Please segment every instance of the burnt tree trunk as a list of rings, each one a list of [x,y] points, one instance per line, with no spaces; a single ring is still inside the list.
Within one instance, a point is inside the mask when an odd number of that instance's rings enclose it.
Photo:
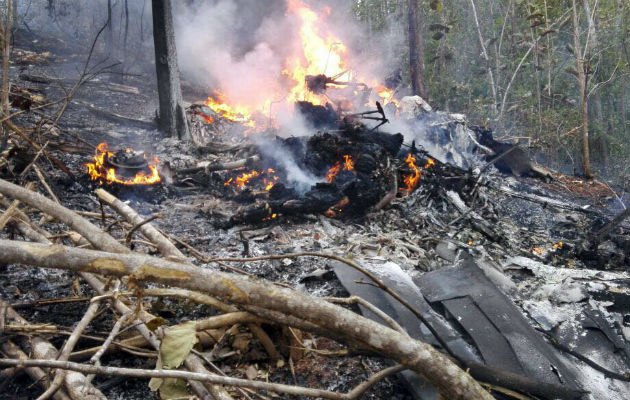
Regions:
[[[152,0],[154,44],[159,101],[159,113],[158,124],[159,128],[164,134],[186,140],[190,138],[189,130],[182,98],[177,60],[172,13],[172,5],[171,0]]]
[[[421,30],[422,26],[420,19],[420,12],[417,0],[408,0],[408,30],[409,50],[410,72],[410,76],[413,94],[426,99],[424,87],[424,50]]]

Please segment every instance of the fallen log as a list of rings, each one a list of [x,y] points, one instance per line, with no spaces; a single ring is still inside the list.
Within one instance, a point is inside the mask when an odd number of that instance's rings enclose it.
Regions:
[[[143,129],[152,130],[156,128],[156,124],[155,121],[140,119],[129,117],[109,111],[98,108],[88,103],[76,100],[72,100],[72,103],[82,106],[86,108],[97,116],[110,120],[114,122],[119,123],[126,125],[131,125]]]
[[[176,173],[181,174],[188,174],[195,173],[203,171],[207,172],[211,172],[227,170],[232,170],[244,167],[260,161],[260,156],[255,155],[250,157],[243,159],[230,162],[211,164],[208,162],[203,162],[195,167],[187,168],[176,171]]]
[[[394,360],[421,375],[438,388],[442,395],[450,399],[492,399],[491,395],[482,388],[473,378],[428,344],[423,343],[326,301],[305,295],[292,289],[282,288],[264,281],[222,272],[203,269],[139,254],[117,254],[56,245],[52,246],[0,239],[0,248],[4,249],[0,257],[0,262],[30,265],[48,268],[58,268],[82,272],[91,272],[120,277],[128,275],[137,280],[181,287],[204,292],[241,305],[252,304],[303,319],[359,342],[369,349]]]
[[[39,367],[28,367],[24,369],[30,378],[39,384],[42,388],[46,389],[50,383],[46,372]],[[2,344],[2,351],[9,357],[16,360],[29,360],[29,358],[16,344],[11,341],[7,341]],[[53,396],[53,399],[58,400],[72,400],[63,388],[57,391]]]
[[[97,389],[87,381],[87,377],[78,372],[72,372],[62,376],[64,385],[67,392],[73,400],[80,400],[84,399],[93,400],[103,400],[107,398]],[[38,336],[30,337],[30,344],[28,338],[23,339],[31,346],[33,358],[41,360],[53,360],[57,359],[60,353],[51,343]],[[0,300],[0,305],[6,306],[6,313],[7,319],[13,320],[21,325],[28,325],[28,321],[23,318],[7,304]]]

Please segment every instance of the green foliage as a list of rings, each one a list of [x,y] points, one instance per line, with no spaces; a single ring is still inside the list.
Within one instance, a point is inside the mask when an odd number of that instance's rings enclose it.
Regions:
[[[554,166],[579,164],[580,134],[561,135],[581,125],[579,114],[580,93],[577,79],[572,18],[572,0],[474,0],[484,42],[490,59],[489,63],[483,58],[470,0],[418,0],[423,14],[424,26],[421,33],[425,50],[425,82],[430,104],[439,109],[465,113],[474,121],[489,121],[499,134],[531,138],[525,142],[535,145]],[[591,153],[595,171],[617,174],[629,174],[626,162],[630,153],[630,18],[630,2],[614,0],[576,0],[579,21],[578,38],[588,71],[589,110],[589,131],[593,147]],[[407,0],[354,0],[356,16],[376,33],[392,25],[406,25]],[[488,75],[488,66],[492,69],[498,97],[496,107],[499,111],[505,95],[505,109],[501,121],[494,111],[491,88]],[[401,53],[401,71],[407,71],[408,56]],[[591,30],[584,5],[589,7],[594,25]],[[607,158],[610,167],[602,165]]]

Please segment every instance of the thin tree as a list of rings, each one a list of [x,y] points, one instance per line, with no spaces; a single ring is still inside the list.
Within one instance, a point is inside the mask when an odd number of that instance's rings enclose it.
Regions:
[[[408,35],[409,47],[410,77],[413,94],[425,98],[424,79],[425,72],[424,63],[424,47],[422,33],[422,27],[421,14],[419,9],[417,0],[408,0]]]
[[[9,99],[10,95],[9,66],[11,48],[12,12],[12,0],[5,0],[5,8],[1,18],[2,26],[2,88],[1,86],[2,92],[0,97],[2,116],[5,117],[9,115],[10,109]],[[0,144],[0,149],[6,146],[6,142],[8,137],[8,132],[5,131]],[[2,129],[4,132],[4,124]]]
[[[579,34],[579,21],[576,0],[572,0],[573,26],[574,55],[576,59],[576,66],[579,90],[580,109],[582,124],[582,135],[581,139],[582,143],[582,164],[584,176],[588,178],[592,178],[592,174],[590,166],[589,131],[588,104],[588,82],[587,65],[584,56],[589,52],[589,35],[587,35],[585,46],[582,52]]]
[[[155,58],[159,100],[159,111],[158,126],[163,133],[187,141],[190,137],[188,125],[182,98],[174,34],[171,0],[153,0],[152,3]]]

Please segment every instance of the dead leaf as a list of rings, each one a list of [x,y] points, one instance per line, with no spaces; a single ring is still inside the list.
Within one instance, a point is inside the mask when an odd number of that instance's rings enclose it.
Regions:
[[[189,321],[184,323],[170,327],[161,343],[160,350],[160,354],[164,368],[169,369],[177,368],[181,365],[197,342],[198,341],[196,333],[196,323],[193,321]]]
[[[159,327],[166,324],[168,322],[163,318],[160,317],[156,317],[152,319],[145,325],[152,331],[154,331]]]
[[[249,380],[253,380],[258,376],[258,372],[256,368],[252,365],[250,365],[245,372],[246,376]]]
[[[188,398],[191,396],[186,382],[180,379],[165,378],[159,388],[160,397],[162,400],[166,400]]]

